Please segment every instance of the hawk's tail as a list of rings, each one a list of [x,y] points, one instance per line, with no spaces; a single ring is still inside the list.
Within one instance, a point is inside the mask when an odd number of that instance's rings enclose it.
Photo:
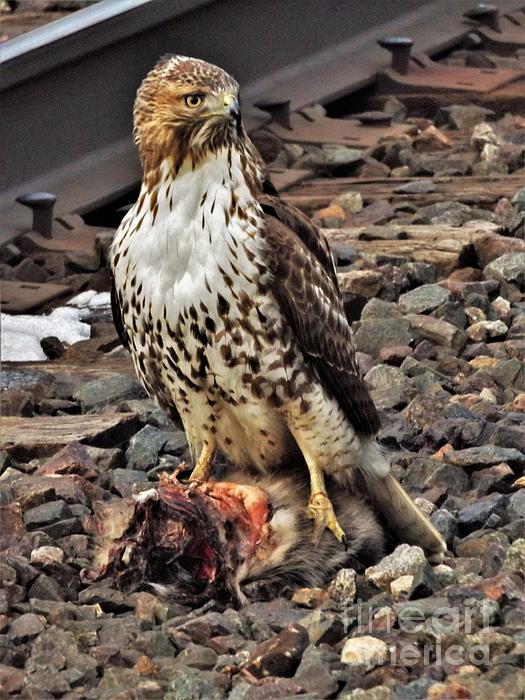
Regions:
[[[442,562],[446,549],[446,545],[441,535],[416,504],[391,472],[388,463],[376,443],[370,442],[363,451],[363,457],[360,466],[360,471],[366,483],[369,498],[376,508],[385,518],[392,530],[405,542],[422,547],[431,563],[438,564]]]

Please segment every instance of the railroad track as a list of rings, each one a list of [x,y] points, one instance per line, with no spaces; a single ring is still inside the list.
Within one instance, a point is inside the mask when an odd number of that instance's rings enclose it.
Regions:
[[[262,102],[271,107],[288,100],[291,112],[315,103],[331,104],[374,82],[377,71],[388,65],[388,55],[376,43],[381,36],[406,34],[414,40],[414,51],[431,56],[458,44],[473,27],[462,16],[472,5],[472,0],[455,0],[453,4],[426,0],[382,0],[376,3],[303,0],[270,0],[263,5],[255,0],[180,0],[107,0],[5,43],[0,49],[2,75],[0,106],[3,115],[0,214],[0,242],[10,240],[29,226],[29,215],[14,199],[27,192],[50,191],[58,195],[55,213],[86,213],[130,194],[139,179],[139,168],[131,136],[131,106],[138,83],[161,54],[172,52],[193,54],[223,65],[242,83],[246,122],[251,130],[268,121],[268,113],[254,107]],[[498,0],[501,13],[516,8],[516,0]]]

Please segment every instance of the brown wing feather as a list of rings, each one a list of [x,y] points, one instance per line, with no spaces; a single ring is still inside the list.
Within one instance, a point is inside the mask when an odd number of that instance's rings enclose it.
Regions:
[[[126,349],[130,350],[130,345],[128,336],[122,318],[121,308],[114,280],[112,276],[111,283],[111,292],[110,296],[111,302],[112,314],[117,333],[122,344]]]
[[[352,343],[350,327],[345,315],[342,299],[338,288],[333,261],[327,241],[318,229],[291,207],[283,207],[278,200],[264,204],[267,212],[265,237],[269,265],[272,275],[273,292],[304,353],[313,363],[323,384],[335,398],[358,433],[369,436],[376,433],[380,427],[379,416],[358,368]],[[278,218],[268,214],[272,211],[279,214]]]
[[[327,239],[320,231],[301,211],[276,197],[264,195],[258,199],[265,213],[277,219],[294,231],[306,247],[320,263],[333,282],[337,290],[339,290],[335,264]]]

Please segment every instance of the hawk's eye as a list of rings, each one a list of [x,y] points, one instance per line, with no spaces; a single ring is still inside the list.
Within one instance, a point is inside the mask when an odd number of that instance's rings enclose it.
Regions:
[[[202,104],[203,100],[202,96],[197,94],[193,94],[185,97],[185,102],[187,106],[193,109],[198,107]]]

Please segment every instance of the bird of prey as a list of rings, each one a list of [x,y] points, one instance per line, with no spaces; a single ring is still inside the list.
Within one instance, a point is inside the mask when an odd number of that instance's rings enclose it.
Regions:
[[[311,482],[306,514],[314,520],[314,540],[318,543],[326,527],[342,542],[346,539],[326,491],[325,473],[341,480],[364,481],[369,497],[404,540],[422,545],[431,560],[440,561],[445,547],[440,536],[397,481],[374,438],[380,426],[378,415],[358,368],[329,245],[320,231],[300,212],[280,199],[271,183],[265,165],[241,122],[237,82],[221,68],[194,58],[167,55],[150,71],[138,91],[134,109],[134,134],[143,169],[143,181],[139,197],[118,228],[111,252],[113,310],[122,342],[130,349],[136,371],[147,390],[172,418],[181,418],[195,465],[190,479],[204,483],[210,476],[214,454],[219,449],[234,465],[270,473],[291,460],[303,459]]]

